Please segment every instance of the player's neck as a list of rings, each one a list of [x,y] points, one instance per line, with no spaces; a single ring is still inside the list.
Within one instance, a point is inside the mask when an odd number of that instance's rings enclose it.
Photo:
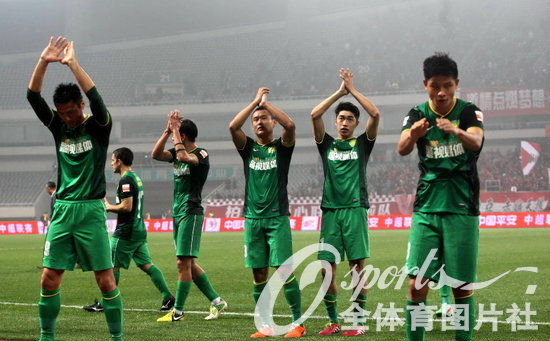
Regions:
[[[258,144],[263,145],[269,144],[270,143],[274,140],[273,135],[274,134],[271,134],[267,135],[257,135],[257,140]]]
[[[196,149],[197,148],[197,144],[196,146],[195,142],[185,141],[184,144],[185,150],[188,152],[190,152]]]
[[[121,169],[121,173],[120,171],[121,176],[123,176],[127,173],[132,171],[132,168],[128,166],[129,167],[125,166],[122,166]]]

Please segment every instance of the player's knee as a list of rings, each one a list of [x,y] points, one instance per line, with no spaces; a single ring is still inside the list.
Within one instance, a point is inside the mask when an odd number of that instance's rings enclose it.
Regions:
[[[177,260],[177,267],[179,272],[189,272],[191,271],[192,263],[193,258],[183,257],[178,257]]]
[[[420,278],[412,277],[409,281],[409,291],[408,289],[410,299],[416,301],[423,301],[426,297],[429,289],[428,284],[428,280]]]
[[[458,288],[453,288],[453,294],[455,298],[466,298],[473,295],[474,291],[472,290],[465,290]]]
[[[142,271],[147,272],[149,268],[153,265],[151,262],[150,264],[140,265],[139,266],[139,267]]]
[[[101,292],[108,292],[112,291],[116,288],[116,284],[115,280],[114,275],[111,269],[100,271],[95,272],[96,280],[98,286]]]
[[[55,290],[60,287],[62,271],[58,271],[51,269],[45,268],[42,273],[41,280],[41,288],[45,290]]]
[[[268,269],[266,268],[255,268],[254,270],[253,268],[253,273],[254,281],[257,283],[259,283],[267,281],[268,273]]]

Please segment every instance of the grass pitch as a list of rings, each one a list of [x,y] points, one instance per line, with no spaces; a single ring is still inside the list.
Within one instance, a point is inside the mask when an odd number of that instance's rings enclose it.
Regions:
[[[242,233],[203,233],[199,263],[207,272],[214,287],[229,304],[228,313],[213,321],[203,321],[210,304],[194,286],[186,303],[187,314],[184,320],[176,323],[157,323],[156,319],[163,313],[153,311],[160,307],[161,297],[146,274],[133,265],[128,271],[122,270],[119,286],[122,293],[125,312],[124,340],[246,340],[255,330],[253,319],[252,277],[250,269],[244,269]],[[538,267],[538,273],[521,271],[511,272],[489,287],[476,292],[476,303],[496,303],[496,309],[505,312],[499,319],[498,331],[492,333],[490,324],[484,324],[476,334],[476,340],[550,340],[550,229],[481,230],[478,277],[479,281],[485,281],[507,271],[522,267]],[[39,333],[39,327],[37,307],[40,273],[35,266],[40,265],[44,236],[4,236],[0,241],[0,340],[37,340]],[[57,321],[57,340],[109,340],[103,314],[85,312],[79,307],[92,303],[94,298],[101,297],[92,274],[76,270],[64,274],[62,286],[62,308]],[[382,271],[393,264],[400,268],[404,263],[408,231],[370,231],[372,258],[368,261]],[[176,278],[175,258],[171,233],[150,233],[148,239],[154,263],[163,271],[171,289],[175,290]],[[373,312],[379,302],[387,308],[391,301],[398,307],[403,307],[406,296],[406,287],[396,290],[392,286],[383,290],[374,287],[368,294],[367,310]],[[538,313],[530,319],[537,323],[538,330],[520,330],[512,333],[512,325],[505,321],[511,315],[505,311],[515,303],[522,309],[526,302],[531,302],[531,309]],[[404,340],[404,327],[398,327],[392,333],[387,326],[376,332],[376,321],[369,320],[367,338],[371,340]],[[322,338],[316,335],[326,322],[322,303],[306,323],[309,339]],[[318,233],[298,232],[293,234],[295,251],[318,241]],[[454,331],[441,332],[441,322],[434,322],[434,330],[427,333],[426,340],[454,340]],[[307,309],[319,287],[320,279],[303,290],[303,310]],[[337,307],[341,313],[348,308],[351,292],[340,290]],[[282,293],[278,299],[274,314],[290,314]],[[346,262],[339,266],[337,283],[343,281],[348,268]],[[429,294],[428,304],[439,304],[438,293],[434,291]],[[290,317],[275,318],[279,324],[288,324]],[[534,294],[526,294],[529,285],[538,285]],[[298,277],[306,264],[302,264],[297,271]],[[332,341],[346,337],[331,337]]]

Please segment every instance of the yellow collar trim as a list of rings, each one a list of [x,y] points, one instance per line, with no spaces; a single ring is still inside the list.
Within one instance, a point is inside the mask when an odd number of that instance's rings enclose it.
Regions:
[[[443,114],[440,113],[436,111],[431,100],[429,100],[429,106],[432,111],[441,117],[444,117],[450,114],[453,110],[457,102],[457,98],[455,96],[453,99],[453,104],[449,111],[447,113]]]

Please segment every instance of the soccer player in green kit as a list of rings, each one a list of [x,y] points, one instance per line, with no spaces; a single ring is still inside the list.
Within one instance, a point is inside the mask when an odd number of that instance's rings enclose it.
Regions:
[[[111,159],[111,166],[114,172],[121,175],[116,194],[116,204],[110,204],[105,197],[104,202],[107,211],[117,213],[117,223],[114,234],[111,238],[111,251],[115,280],[118,286],[120,274],[120,268],[128,269],[132,258],[140,269],[150,276],[153,283],[162,295],[163,299],[160,311],[169,311],[173,306],[175,300],[168,287],[162,272],[157,266],[153,264],[147,244],[147,233],[144,222],[143,209],[144,194],[142,181],[136,173],[131,168],[134,157],[133,153],[130,149],[123,147],[113,151]],[[104,310],[100,302],[82,308],[87,311],[94,312],[100,312]]]
[[[322,160],[324,173],[324,183],[321,207],[323,213],[321,225],[320,241],[334,246],[339,252],[342,260],[346,254],[351,270],[360,274],[365,264],[365,259],[370,257],[367,212],[369,206],[366,182],[366,165],[377,136],[380,114],[378,108],[353,86],[353,75],[349,69],[341,69],[339,73],[342,80],[341,86],[337,91],[314,108],[311,113],[314,137]],[[330,262],[332,269],[332,278],[324,300],[330,322],[318,335],[333,335],[342,331],[338,320],[337,303],[337,293],[335,277],[337,267],[334,255],[326,251],[320,250],[318,259]],[[335,109],[335,123],[338,135],[336,139],[326,133],[322,115],[339,99],[348,94],[352,95],[368,113],[369,117],[364,131],[356,138],[353,134],[359,123],[359,109],[351,102],[341,102]],[[354,303],[364,311],[366,304],[366,288],[358,288],[362,285],[366,287],[362,277],[354,286]],[[342,335],[355,336],[364,334],[366,329],[360,323],[358,328],[345,331]],[[322,276],[326,276],[325,270]]]
[[[201,204],[202,189],[207,178],[209,169],[209,157],[206,150],[197,146],[195,140],[198,134],[198,130],[194,122],[188,119],[180,119],[178,110],[173,110],[169,116],[167,127],[153,148],[152,157],[156,160],[173,163],[174,174],[173,233],[177,260],[178,278],[174,309],[164,316],[158,319],[157,322],[172,322],[181,320],[184,316],[183,309],[193,281],[211,303],[210,314],[204,319],[208,320],[215,319],[227,308],[227,304],[213,288],[205,272],[195,261],[199,254],[200,243],[204,214],[204,210]],[[174,145],[173,149],[165,150],[165,144],[171,134]]]
[[[279,268],[292,254],[292,239],[290,226],[287,187],[289,166],[295,142],[295,126],[293,121],[283,112],[266,100],[269,89],[261,86],[252,102],[239,112],[231,122],[229,128],[233,141],[243,161],[245,178],[244,237],[244,246],[245,266],[252,269],[254,281],[253,296],[257,303],[268,279],[268,267]],[[301,318],[301,294],[298,282],[294,274],[290,274],[284,286],[285,297],[290,307],[294,322]],[[293,324],[292,328],[284,337],[303,337],[306,333],[305,327],[298,324]],[[242,127],[250,116],[252,116],[252,127],[258,141],[254,141],[243,132]],[[266,324],[250,337],[264,337],[273,335],[273,329]],[[277,122],[283,127],[282,138],[274,138],[273,130]]]
[[[414,318],[413,313],[423,314],[428,290],[428,280],[440,281],[439,270],[442,266],[446,276],[467,284],[452,288],[456,304],[467,307],[459,314],[463,316],[462,326],[468,322],[466,330],[456,330],[456,341],[472,340],[476,314],[472,289],[463,286],[476,281],[479,231],[479,181],[476,165],[483,143],[483,114],[474,104],[458,99],[454,95],[459,83],[457,63],[446,54],[437,53],[423,61],[424,86],[429,98],[426,102],[411,109],[405,118],[398,147],[399,154],[406,155],[412,152],[416,143],[420,161],[419,166],[421,172],[413,209],[412,224],[409,239],[406,264],[410,278],[406,314],[406,335],[409,341],[424,340],[425,327],[416,325],[412,328]],[[426,272],[420,276],[418,272],[432,251],[436,252]]]
[[[39,307],[39,314],[41,329],[40,341],[54,340],[55,324],[61,305],[60,290],[61,279],[65,270],[73,270],[77,258],[84,272],[93,270],[98,286],[102,293],[106,319],[112,340],[122,340],[123,312],[121,297],[114,278],[106,222],[105,208],[102,200],[105,196],[105,165],[112,120],[94,83],[77,61],[72,42],[67,42],[66,38],[59,37],[55,40],[52,36],[48,45],[41,54],[30,80],[27,92],[27,99],[40,120],[51,132],[54,138],[58,165],[56,200],[54,211],[45,243]],[[40,94],[47,66],[55,61],[67,65],[89,100],[92,115],[84,114],[85,105],[79,87],[75,84],[61,84],[56,88],[53,99],[56,110],[52,110]]]

